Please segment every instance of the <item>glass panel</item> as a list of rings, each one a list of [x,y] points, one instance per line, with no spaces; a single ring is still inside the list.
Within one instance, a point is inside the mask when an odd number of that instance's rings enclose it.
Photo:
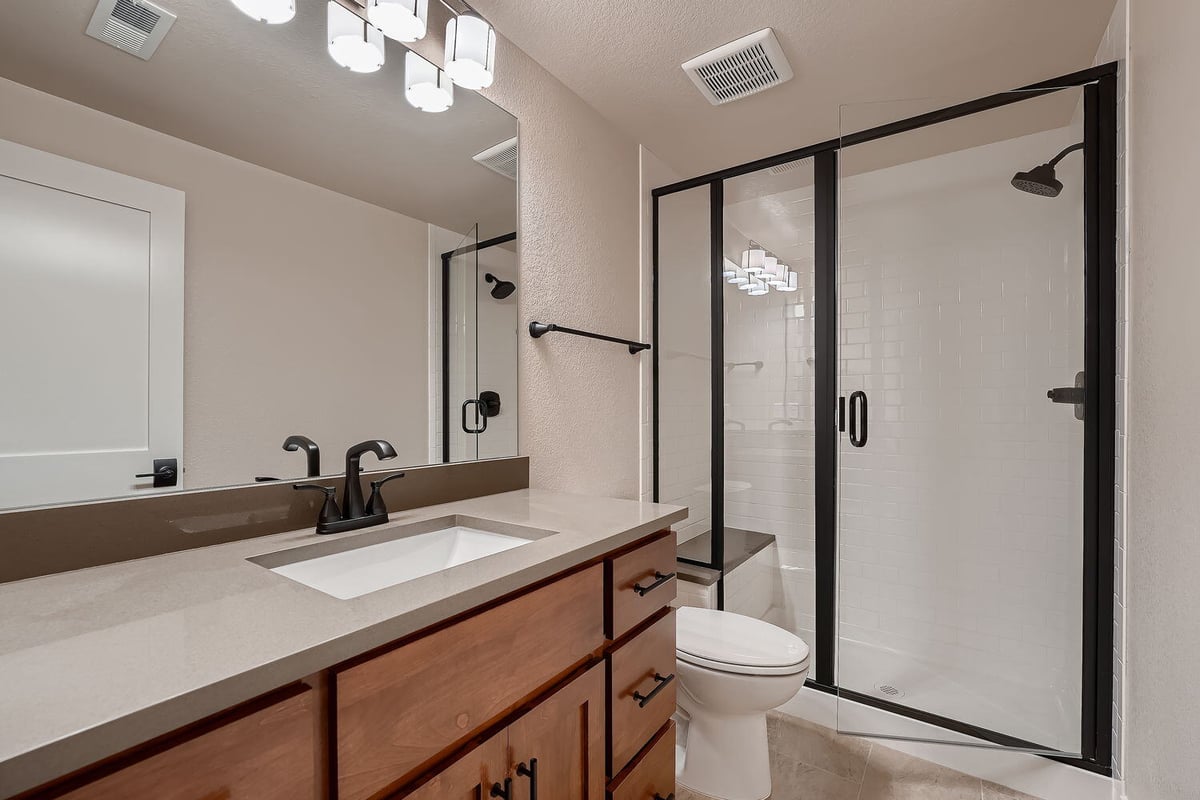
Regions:
[[[674,525],[680,544],[680,557],[711,563],[712,500],[711,487],[712,403],[711,380],[711,285],[710,188],[704,186],[660,197],[658,220],[658,420],[658,481],[660,502],[689,506],[689,518]]]
[[[727,279],[724,286],[725,588],[725,609],[771,621],[801,636],[815,650],[814,363],[814,170],[811,158],[725,180],[724,237]]]
[[[517,262],[515,241],[478,249],[477,255],[475,294],[477,310],[477,334],[476,341],[478,387],[481,393],[493,392],[500,398],[499,414],[489,415],[486,431],[476,436],[478,458],[496,458],[516,455],[518,451],[518,326],[517,307],[520,291],[517,282]]]
[[[1061,195],[1043,196],[1054,187],[1045,167],[1018,191],[1013,176],[1042,165],[1083,138],[1082,91],[1071,89],[841,150],[839,187],[839,393],[850,401],[849,423],[868,417],[861,448],[842,433],[839,447],[838,682],[842,689],[1026,741],[1030,749],[1079,754],[1081,723],[1084,427],[1071,405],[1050,402],[1048,389],[1073,386],[1084,365],[1084,241],[1083,158],[1072,152],[1056,166]],[[961,742],[954,732],[896,717],[884,721],[841,699],[838,728],[847,732]],[[843,108],[843,132],[856,131],[949,104],[924,101]]]
[[[477,430],[481,424],[477,400],[479,396],[478,361],[478,301],[480,277],[478,273],[477,226],[473,226],[462,239],[450,258],[446,286],[449,310],[446,333],[448,360],[449,389],[448,418],[444,422],[449,433],[449,461],[476,460],[479,456],[479,435],[470,431]]]

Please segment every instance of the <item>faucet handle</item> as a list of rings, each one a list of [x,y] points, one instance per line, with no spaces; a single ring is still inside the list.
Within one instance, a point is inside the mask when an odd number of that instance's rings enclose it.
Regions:
[[[367,515],[386,515],[388,512],[384,499],[381,492],[381,487],[388,482],[392,480],[405,477],[405,472],[400,472],[379,480],[374,480],[370,482],[371,490],[371,494],[366,507],[366,511]]]
[[[323,492],[326,496],[318,518],[318,524],[324,524],[341,521],[342,517],[341,512],[336,503],[336,487],[311,484],[295,484],[292,489],[299,491],[304,490],[314,490]]]

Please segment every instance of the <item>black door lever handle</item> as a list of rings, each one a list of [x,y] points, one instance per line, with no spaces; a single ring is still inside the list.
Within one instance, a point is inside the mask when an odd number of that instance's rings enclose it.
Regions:
[[[154,478],[153,487],[158,488],[177,486],[178,480],[178,464],[175,458],[153,460],[153,472],[135,474],[136,478]]]

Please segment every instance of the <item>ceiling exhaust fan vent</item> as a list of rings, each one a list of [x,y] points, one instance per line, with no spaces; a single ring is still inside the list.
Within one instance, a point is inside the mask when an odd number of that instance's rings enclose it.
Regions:
[[[707,99],[715,106],[750,96],[790,80],[794,74],[772,30],[767,28],[724,45],[684,63],[682,67]]]
[[[489,148],[473,156],[474,160],[483,166],[497,173],[515,181],[518,173],[518,138],[514,137]]]
[[[94,13],[86,31],[88,35],[123,51],[147,60],[152,56],[177,18],[175,14],[146,0],[101,0]]]
[[[768,168],[768,173],[772,175],[779,175],[788,173],[807,165],[810,162],[806,159],[788,162]]]

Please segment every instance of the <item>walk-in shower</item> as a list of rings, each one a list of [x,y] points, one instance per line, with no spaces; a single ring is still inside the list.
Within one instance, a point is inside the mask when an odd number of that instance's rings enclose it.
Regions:
[[[843,732],[1002,747],[1045,753],[1103,773],[1111,756],[1115,218],[1115,64],[1015,92],[954,105],[921,101],[845,107],[841,138],[655,190],[654,488],[656,500],[689,505],[689,519],[676,527],[684,560],[696,568],[695,581],[717,574],[712,603],[768,620],[804,637],[813,651],[812,687],[837,695],[839,727]],[[1013,167],[1056,157],[1014,177]],[[1054,399],[1070,396],[1081,415]],[[1027,192],[1059,198],[1047,205]]]

